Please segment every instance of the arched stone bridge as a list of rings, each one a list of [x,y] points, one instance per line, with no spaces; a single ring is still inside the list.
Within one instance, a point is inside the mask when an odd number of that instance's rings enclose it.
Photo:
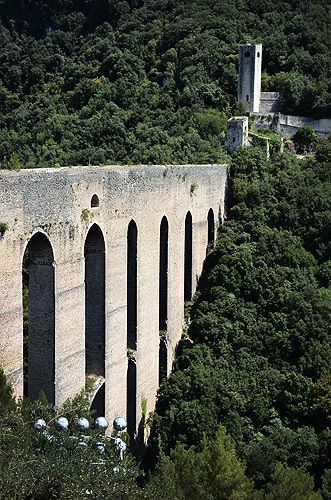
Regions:
[[[147,412],[153,409],[160,378],[170,371],[176,345],[182,333],[184,301],[191,298],[200,274],[208,245],[212,243],[216,226],[223,216],[227,174],[227,165],[191,165],[187,166],[139,166],[81,167],[0,172],[0,361],[17,394],[25,393],[35,399],[42,388],[51,402],[60,405],[68,397],[72,397],[85,385],[85,374],[96,377],[98,388],[95,407],[111,419],[116,415],[128,415],[129,431],[133,434],[141,417],[141,401],[147,402]],[[23,368],[23,335],[22,268],[24,255],[24,265],[29,265],[28,350],[27,368]],[[23,374],[29,382],[23,387]]]

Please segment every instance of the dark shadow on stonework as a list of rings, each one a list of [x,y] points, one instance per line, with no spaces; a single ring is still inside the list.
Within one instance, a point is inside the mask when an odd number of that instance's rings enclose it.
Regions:
[[[214,213],[211,207],[208,213],[207,219],[208,223],[208,233],[207,248],[207,252],[206,250],[207,255],[213,249],[215,240],[215,224]]]
[[[103,235],[101,229],[95,223],[90,229],[87,235],[84,248],[85,266],[85,341],[86,363],[85,367],[86,375],[92,375],[105,376],[105,245]],[[103,408],[100,408],[100,414],[104,416],[104,396],[103,398]],[[102,392],[100,388],[100,395],[96,397],[99,405]],[[103,387],[103,395],[105,389]]]
[[[185,219],[185,225],[184,260],[184,302],[191,301],[192,297],[192,216],[190,212],[188,212]]]
[[[138,235],[136,223],[132,219],[128,227],[127,238],[127,348],[134,350],[137,348],[137,239]]]
[[[143,419],[141,417],[138,427],[137,435],[135,439],[134,445],[135,446],[131,447],[131,452],[140,463],[145,454],[145,446],[144,439],[145,423]]]
[[[105,384],[103,384],[98,391],[94,398],[90,409],[96,411],[92,414],[94,419],[100,416],[105,416]]]
[[[167,331],[168,307],[168,222],[165,216],[162,219],[160,227],[160,245],[159,268],[159,331]]]
[[[29,251],[27,246],[23,257],[22,270],[22,291],[23,313],[23,395],[28,397],[28,300],[29,278]]]
[[[42,389],[50,403],[55,404],[55,279],[53,250],[47,237],[41,233],[36,233],[29,242],[23,262],[23,283],[27,281],[28,272],[28,291],[27,336],[24,340],[29,345],[23,350],[28,354],[26,374],[27,380],[24,386],[24,393],[32,400],[37,399]]]
[[[162,381],[167,375],[167,345],[166,341],[165,336],[161,336],[160,338],[159,347],[159,385],[160,385]]]
[[[130,437],[130,442],[132,446],[135,438],[136,428],[136,406],[137,390],[136,386],[137,382],[136,363],[134,360],[128,359],[127,380],[127,431]]]
[[[91,202],[91,208],[95,208],[99,207],[100,204],[98,196],[95,193],[92,197]]]

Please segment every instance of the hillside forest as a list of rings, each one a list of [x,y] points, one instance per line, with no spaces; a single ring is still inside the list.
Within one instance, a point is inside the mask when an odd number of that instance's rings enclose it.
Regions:
[[[0,160],[2,168],[60,167],[65,165],[152,163],[204,163],[230,161],[230,198],[226,220],[219,228],[217,240],[207,256],[196,294],[186,308],[186,324],[171,375],[161,382],[155,410],[144,423],[148,440],[143,461],[139,464],[126,452],[123,462],[110,445],[101,459],[92,446],[82,452],[77,439],[59,437],[53,420],[64,412],[70,420],[70,432],[77,436],[73,422],[84,415],[93,423],[84,391],[55,410],[42,395],[35,403],[16,399],[0,368],[0,500],[87,500],[93,498],[136,500],[331,500],[331,135],[319,141],[315,155],[302,160],[273,146],[269,160],[261,143],[237,151],[230,160],[220,145],[228,116],[245,111],[236,102],[239,43],[263,43],[263,90],[283,90],[283,112],[327,118],[331,116],[330,9],[329,1],[211,0],[184,1],[48,0],[0,0]],[[56,440],[32,429],[36,418],[44,418]],[[91,430],[91,444],[99,435]]]
[[[263,44],[262,90],[283,91],[283,113],[321,118],[331,116],[331,66],[329,61],[331,40],[330,0],[198,0],[194,2],[186,0],[37,0],[0,0],[0,162],[3,168],[23,168],[110,164],[216,163],[226,160],[225,152],[219,147],[219,140],[225,132],[227,118],[244,110],[237,108],[238,45],[246,42]]]
[[[219,229],[217,241],[207,257],[199,285],[192,302],[187,304],[187,322],[172,373],[163,380],[158,392],[156,408],[145,423],[148,440],[144,458],[140,466],[127,453],[122,463],[111,446],[101,460],[91,448],[83,452],[76,439],[60,437],[54,428],[55,415],[68,415],[75,436],[75,419],[85,416],[93,423],[88,400],[83,393],[54,410],[41,393],[40,400],[30,403],[24,399],[16,403],[0,369],[0,499],[12,500],[88,499],[90,490],[99,498],[117,499],[194,500],[331,500],[331,286],[331,243],[331,136],[321,141],[315,156],[300,161],[291,153],[274,151],[268,161],[263,147],[259,146],[238,150],[232,159],[231,180],[232,201],[227,219]],[[33,430],[34,422],[42,416],[49,424],[55,440]],[[100,438],[94,433],[92,443]]]
[[[220,423],[231,436],[237,455],[245,465],[245,475],[254,482],[254,487],[268,499],[331,499],[331,330],[330,326],[331,304],[330,272],[331,192],[331,136],[320,145],[315,158],[299,160],[289,153],[275,153],[267,161],[264,149],[257,147],[238,150],[232,161],[232,184],[233,202],[226,221],[220,228],[215,248],[207,258],[195,297],[191,305],[189,326],[182,339],[182,354],[177,358],[173,372],[160,386],[155,413],[150,418],[151,432],[147,457],[149,464],[162,452],[170,456],[175,466],[179,499],[197,499],[255,498],[252,493],[231,495],[212,478],[227,476],[219,447],[212,450],[208,440],[219,440]],[[307,477],[308,473],[320,493],[305,492]],[[230,475],[235,492],[239,484],[235,485],[236,474]],[[285,492],[291,485],[292,493],[287,497]]]

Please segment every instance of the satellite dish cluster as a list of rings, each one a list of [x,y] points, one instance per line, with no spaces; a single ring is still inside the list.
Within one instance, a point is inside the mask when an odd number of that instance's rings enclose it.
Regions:
[[[94,422],[94,428],[100,433],[97,433],[98,440],[94,444],[95,451],[101,455],[106,451],[106,444],[105,439],[110,439],[114,441],[114,447],[119,450],[121,459],[123,459],[123,454],[128,447],[121,437],[121,433],[115,436],[107,436],[102,434],[108,427],[108,422],[106,418],[100,415]],[[91,438],[91,436],[84,434],[90,429],[90,423],[88,419],[83,416],[76,421],[75,426],[80,433],[80,437],[74,436],[69,436],[70,438],[79,440],[78,445],[82,448],[87,448],[87,443]],[[34,426],[35,430],[41,433],[49,442],[58,441],[57,438],[49,433],[50,428],[46,423],[44,419],[38,419]],[[66,433],[69,429],[69,420],[63,416],[56,419],[54,423],[55,429],[60,432]],[[113,426],[117,431],[121,432],[125,430],[127,426],[127,421],[122,417],[116,417],[113,422]],[[60,445],[59,449],[62,450],[62,446]],[[35,450],[40,452],[40,449]]]

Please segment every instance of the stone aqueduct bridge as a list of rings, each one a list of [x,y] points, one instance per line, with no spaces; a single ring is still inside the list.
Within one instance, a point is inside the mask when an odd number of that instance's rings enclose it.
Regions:
[[[42,388],[53,403],[60,406],[67,397],[73,397],[84,386],[86,373],[99,376],[100,387],[94,402],[97,409],[111,419],[116,415],[128,416],[129,430],[132,434],[141,417],[141,400],[147,400],[147,412],[153,409],[160,377],[170,372],[175,348],[182,331],[185,299],[189,299],[194,291],[206,254],[207,245],[213,241],[215,228],[224,215],[224,203],[227,175],[227,165],[185,166],[118,166],[23,170],[16,172],[0,171],[0,223],[6,223],[9,228],[0,233],[0,362],[18,394],[25,393],[35,399]],[[22,269],[24,255],[29,263],[28,342],[29,346],[28,369],[23,368],[23,334]],[[27,389],[23,382],[23,374],[28,372]]]

